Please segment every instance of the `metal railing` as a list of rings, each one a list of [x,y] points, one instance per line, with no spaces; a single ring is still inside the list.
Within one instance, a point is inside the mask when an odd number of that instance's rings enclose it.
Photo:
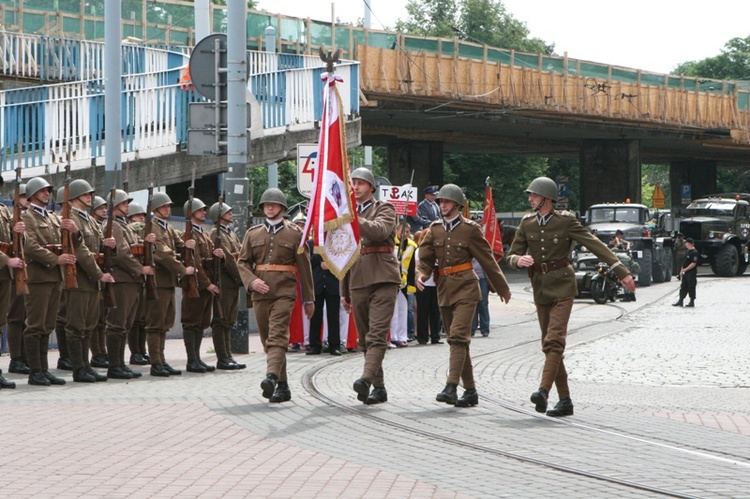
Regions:
[[[0,159],[3,171],[12,170],[19,166],[25,168],[41,167],[46,171],[70,162],[74,169],[90,167],[92,163],[101,164],[104,158],[104,116],[103,43],[19,34],[0,33],[0,74],[41,81],[70,79],[70,82],[0,91]],[[202,99],[196,92],[180,88],[178,81],[188,59],[184,53],[123,44],[122,109],[122,161],[173,153],[186,146],[188,104]],[[265,133],[280,133],[294,127],[313,127],[321,114],[322,98],[322,62],[317,57],[249,51],[250,75],[248,86],[260,109],[263,130],[253,131],[259,136]],[[347,116],[358,114],[359,63],[343,61],[336,72],[344,77],[341,93]]]

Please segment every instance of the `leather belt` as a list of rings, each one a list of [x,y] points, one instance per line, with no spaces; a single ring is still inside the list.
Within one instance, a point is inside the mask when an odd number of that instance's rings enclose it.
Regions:
[[[437,270],[438,275],[442,277],[453,274],[473,269],[473,266],[471,262],[467,262],[462,264],[446,267]]]
[[[258,271],[278,271],[297,272],[297,265],[286,265],[266,264],[256,265],[255,270]]]
[[[61,244],[48,244],[43,246],[44,248],[45,249],[53,253],[58,256],[62,255],[63,253],[63,249]]]
[[[563,268],[570,265],[569,259],[566,258],[559,260],[540,263],[535,262],[531,267],[536,272],[540,272],[543,274]]]
[[[393,246],[371,246],[369,247],[363,247],[359,250],[361,255],[365,255],[375,253],[391,253],[395,250]]]

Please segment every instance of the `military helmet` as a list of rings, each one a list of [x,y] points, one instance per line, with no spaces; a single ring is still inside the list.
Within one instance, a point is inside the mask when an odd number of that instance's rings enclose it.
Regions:
[[[288,209],[287,199],[284,193],[280,189],[274,188],[267,188],[263,193],[260,199],[259,206],[262,210],[265,202],[271,203],[275,203],[283,206],[285,210]]]
[[[527,195],[533,193],[556,202],[558,199],[558,189],[555,181],[547,177],[536,177],[529,185],[525,192]]]
[[[154,192],[152,198],[151,207],[154,212],[159,208],[165,205],[172,205],[173,203],[170,197],[166,193],[162,192]]]
[[[21,183],[19,186],[19,196],[26,196],[26,188],[27,184],[25,183]]]
[[[95,196],[92,203],[92,210],[95,210],[107,204],[107,201],[103,198],[99,196]]]
[[[114,207],[124,202],[133,200],[133,198],[129,196],[129,194],[123,190],[119,189],[116,189],[113,204]],[[110,202],[111,198],[111,191],[107,196],[107,202]]]
[[[55,198],[55,204],[57,205],[61,205],[64,201],[64,186],[62,187],[58,187],[56,191]]]
[[[192,212],[195,212],[201,209],[206,208],[206,206],[204,202],[198,198],[193,198],[192,203]],[[184,203],[183,207],[184,213],[187,214],[188,210],[188,206],[191,201],[189,199]]]
[[[458,186],[454,184],[444,184],[440,189],[437,195],[436,200],[444,199],[456,202],[460,206],[466,206],[466,198],[464,194],[462,189]]]
[[[210,208],[208,212],[208,219],[215,221],[220,217],[231,211],[232,211],[232,207],[225,203],[221,203],[221,209],[218,202],[213,204]]]
[[[128,216],[132,216],[141,214],[145,215],[146,211],[144,207],[138,203],[134,201],[132,201],[129,206],[128,215]]]
[[[358,179],[363,180],[369,183],[374,187],[376,187],[376,184],[374,176],[370,169],[363,167],[359,167],[352,171],[350,177],[352,179]]]
[[[77,179],[70,182],[69,187],[69,199],[75,199],[85,194],[93,193],[96,190],[85,180],[81,179]]]
[[[27,198],[30,198],[39,191],[46,188],[52,191],[52,187],[44,178],[40,177],[35,177],[30,179],[26,185],[26,189],[25,190]]]

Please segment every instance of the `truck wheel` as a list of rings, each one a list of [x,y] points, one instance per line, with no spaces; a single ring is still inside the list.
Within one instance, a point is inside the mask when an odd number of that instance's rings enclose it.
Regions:
[[[663,264],[659,261],[657,253],[657,258],[654,258],[653,265],[652,275],[653,283],[660,283],[664,282],[666,270]]]
[[[748,264],[744,262],[741,262],[738,266],[737,274],[735,275],[739,276],[744,274],[748,267]]]
[[[641,270],[638,276],[638,287],[646,287],[651,285],[652,281],[653,257],[651,248],[644,248],[642,251],[643,256],[638,261]]]
[[[726,244],[715,254],[715,274],[722,277],[732,277],[738,274],[737,273],[739,264],[739,258],[737,250],[735,246],[731,244]]]
[[[665,255],[663,260],[664,262],[664,278],[663,282],[667,282],[671,281],[672,277],[673,254],[671,249],[665,249]]]

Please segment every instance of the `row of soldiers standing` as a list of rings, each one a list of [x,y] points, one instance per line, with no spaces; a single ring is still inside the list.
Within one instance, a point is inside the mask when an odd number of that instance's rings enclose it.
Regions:
[[[93,383],[111,378],[130,379],[142,376],[124,362],[129,332],[139,330],[133,324],[141,321],[149,349],[136,357],[150,363],[151,376],[165,377],[182,374],[166,362],[164,355],[166,336],[175,319],[175,288],[187,279],[196,278],[198,297],[183,296],[182,319],[188,371],[202,373],[219,369],[235,370],[246,367],[233,359],[229,350],[231,327],[237,314],[240,279],[236,259],[240,246],[239,238],[228,227],[232,219],[231,207],[219,202],[211,207],[212,218],[218,222],[210,236],[201,227],[207,218],[206,204],[197,199],[192,199],[192,238],[185,240],[170,223],[172,200],[164,193],[155,193],[150,204],[154,216],[149,234],[137,233],[145,225],[129,222],[129,208],[132,198],[123,190],[113,190],[106,200],[94,195],[94,189],[84,180],[73,180],[68,187],[69,216],[64,218],[47,208],[53,188],[45,179],[37,176],[21,187],[17,207],[26,209],[15,225],[6,207],[0,208],[0,239],[8,244],[14,235],[23,238],[24,258],[0,252],[0,317],[8,322],[8,342],[11,355],[10,372],[29,375],[29,385],[65,385],[65,380],[50,373],[47,353],[51,333],[58,322],[58,342],[65,345],[75,381]],[[199,354],[204,329],[210,326],[218,360],[217,367],[203,363]],[[16,294],[10,268],[27,270],[28,295]],[[111,237],[104,237],[103,224],[108,204],[111,211]],[[155,293],[147,300],[144,283],[148,275],[155,280]],[[214,258],[221,259],[219,280],[208,271]],[[186,251],[194,252],[194,265],[185,265],[182,258]],[[104,250],[110,251],[112,256],[109,267],[102,269]],[[112,306],[103,307],[103,290],[112,294]],[[15,383],[0,377],[0,388],[15,388]],[[74,275],[75,286],[65,286],[66,274]],[[145,264],[143,257],[150,250],[154,263]],[[94,370],[93,366],[108,367],[106,376]],[[68,238],[69,251],[63,252],[63,237]],[[131,354],[140,343],[131,339]],[[98,329],[103,329],[106,340],[102,342]],[[219,313],[211,314],[212,304]],[[213,281],[221,282],[221,290]],[[89,349],[95,356],[89,359]]]

